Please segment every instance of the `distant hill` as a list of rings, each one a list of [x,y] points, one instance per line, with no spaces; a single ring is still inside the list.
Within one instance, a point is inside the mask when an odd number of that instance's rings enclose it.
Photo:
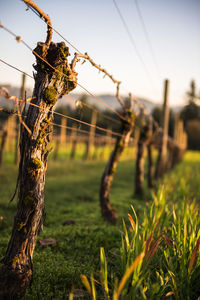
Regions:
[[[68,105],[74,108],[76,100],[79,100],[82,95],[70,93],[69,95],[66,95],[61,98],[63,99],[60,99],[57,105],[59,106],[63,106]],[[112,107],[114,110],[120,109],[120,105],[118,101],[115,96],[107,94],[103,95],[97,95],[97,97],[105,103]],[[106,105],[105,105],[92,96],[88,95],[87,98],[89,103],[97,107],[102,111],[107,109]],[[143,98],[139,98],[139,103],[144,105],[148,113],[150,113],[154,108],[154,107],[158,105],[154,103],[149,100]],[[125,101],[125,97],[121,97],[124,99]]]
[[[2,85],[0,83],[0,86],[2,86],[8,89],[9,93],[11,96],[15,96],[19,97],[20,95],[20,88],[18,87],[14,87],[10,85],[6,84]],[[12,102],[14,101],[10,101],[6,99],[5,98],[5,97],[0,96],[0,104],[3,108],[4,107],[11,109],[12,108],[14,103]],[[29,97],[30,97],[32,93],[31,89],[27,88],[29,89],[26,89],[26,96]]]
[[[72,107],[75,107],[75,103],[77,99],[78,101],[82,95],[70,93],[70,94],[63,96],[58,102],[57,106],[64,106],[68,105]],[[120,105],[115,96],[107,94],[102,94],[104,95],[97,95],[97,97],[105,103],[112,107],[114,110],[120,109]],[[151,100],[140,97],[137,97],[139,101],[140,104],[144,105],[148,113],[151,113],[153,109],[157,106],[159,106],[162,104],[155,103]],[[106,110],[107,109],[105,105],[93,97],[89,95],[87,95],[88,102],[92,105],[96,106],[97,107],[102,110]],[[178,105],[180,106],[175,106],[171,107],[174,112],[176,113],[181,111],[183,107],[183,106]],[[125,100],[126,97],[121,97]]]
[[[72,108],[76,107],[75,106],[76,100],[78,100],[84,95],[80,94],[77,94],[71,93],[69,94],[64,96],[60,99],[59,100],[57,104],[58,107],[63,106],[69,106]],[[114,110],[120,109],[120,105],[115,96],[107,94],[102,94],[104,95],[97,95],[97,97],[105,103],[112,107]],[[153,102],[150,100],[143,98],[139,97],[139,103],[145,106],[146,109],[148,113],[152,113],[151,112],[158,104]],[[93,97],[89,95],[87,95],[88,102],[103,111],[107,109],[105,105]],[[10,85],[4,85],[9,91],[9,92],[11,96],[15,95],[15,96],[19,97],[20,93],[20,88],[18,87],[14,87]],[[13,103],[0,96],[0,105],[4,107],[8,107],[11,108],[13,105]],[[32,95],[32,91],[28,88],[27,90],[26,88],[26,93],[27,97],[31,96]],[[176,112],[180,111],[182,108],[181,106],[173,107],[173,110]],[[123,100],[124,99],[126,98],[122,96]]]

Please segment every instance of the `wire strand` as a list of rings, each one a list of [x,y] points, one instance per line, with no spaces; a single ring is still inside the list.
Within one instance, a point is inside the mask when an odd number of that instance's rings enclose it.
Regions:
[[[105,115],[100,111],[91,105],[90,105],[87,103],[82,102],[79,98],[79,100],[71,96],[72,99],[76,101],[81,101],[82,105],[86,107],[87,107],[93,111],[97,111],[95,112],[101,115],[106,119],[114,122],[118,124],[121,124],[121,122],[109,116]]]
[[[104,115],[102,112],[95,108],[91,105],[85,103],[78,99],[77,99],[70,95],[70,99],[73,99],[75,101],[81,101],[82,105],[83,105],[89,108],[94,111],[95,111],[99,114],[103,116],[104,118],[114,122],[118,124],[121,124],[120,121],[108,116]],[[0,60],[1,62],[14,69],[28,76],[33,79],[34,79],[34,77],[27,73],[8,63],[1,59]]]
[[[57,127],[71,130],[72,132],[73,130],[76,131],[87,134],[88,135],[90,135],[90,132],[76,127],[72,127],[65,125],[67,126],[63,125],[53,122],[50,123],[50,124]],[[105,135],[99,134],[95,132],[94,135],[97,136],[101,137],[105,137]]]
[[[81,54],[80,49],[79,51],[77,47],[76,47],[68,40],[58,31],[52,26],[48,24],[49,27],[55,32],[64,40],[76,51],[80,54]],[[40,16],[38,12],[34,10],[31,6],[28,5],[29,9],[30,9],[44,22],[45,22]]]
[[[50,123],[50,124],[56,127],[63,128],[71,130],[76,130],[76,131],[84,133],[90,135],[90,131],[84,130],[76,127],[72,127],[65,125],[67,126],[53,122]],[[3,112],[10,115],[16,115],[22,117],[22,114],[19,114],[19,112],[13,111],[9,111],[4,108],[5,107],[0,106],[0,112]],[[111,135],[115,135],[116,133],[110,130],[106,130],[105,132],[111,134]],[[95,136],[105,137],[104,135],[100,134],[99,134],[95,132]],[[24,117],[26,117],[25,115]],[[31,103],[30,104],[31,106]]]
[[[144,69],[148,78],[150,79],[152,85],[153,85],[153,81],[151,76],[145,63],[137,47],[135,40],[134,40],[132,35],[126,22],[125,19],[122,14],[121,11],[118,6],[115,0],[112,0],[117,11],[119,16],[126,31],[130,41],[134,49],[136,54]]]
[[[64,73],[57,70],[43,58],[39,55],[23,40],[22,40],[20,36],[18,36],[9,29],[4,26],[1,23],[1,28],[2,28],[8,32],[10,34],[15,37],[18,42],[22,42],[25,46],[39,58],[49,65],[49,66],[57,72],[61,73],[62,75],[66,76]],[[104,105],[110,110],[116,114],[120,119],[125,120],[125,118],[124,118],[110,106],[103,101],[83,86],[81,84],[77,83],[77,85],[78,85],[83,89],[90,95]],[[96,126],[96,128],[102,131],[107,132],[113,133],[111,134],[118,136],[123,136],[118,133],[113,132],[109,130]],[[94,125],[88,123],[74,118],[73,117],[74,121],[93,127]],[[63,114],[57,113],[59,112],[55,112],[53,113],[62,116],[66,118],[72,119],[72,117]],[[24,72],[15,67],[12,66],[12,65],[5,63],[9,66],[19,71],[24,73]],[[32,103],[28,103],[31,105],[38,106]],[[143,105],[139,105],[141,106],[145,107]],[[3,62],[5,61],[0,60]],[[113,0],[114,2],[116,1],[114,0]],[[32,76],[31,78],[33,78]]]
[[[120,119],[125,120],[125,118],[124,118],[116,111],[109,105],[102,100],[92,93],[86,88],[80,84],[78,82],[77,85],[87,92],[87,93],[97,100],[97,101],[101,103],[118,116]]]
[[[107,130],[98,126],[93,125],[91,124],[66,115],[55,111],[54,110],[53,114],[61,116],[83,124],[89,126],[94,127],[102,131],[118,136],[123,136],[119,134],[110,130]],[[82,104],[91,109],[102,115],[103,117],[120,124],[120,122],[119,121],[108,116],[103,115],[103,113],[102,113],[93,107],[88,104],[81,102]],[[19,69],[11,65],[0,59],[0,61],[1,61],[10,67],[22,73],[26,73]],[[137,103],[139,102],[135,102],[135,103],[139,110],[140,109],[145,109],[145,106],[142,104]],[[41,107],[33,103],[27,103],[30,105],[40,108]],[[8,113],[12,113],[8,111],[7,111],[1,107],[0,106],[1,111]],[[76,101],[81,101],[74,98],[71,95],[71,99],[75,100]],[[138,101],[139,99],[135,97],[131,100],[133,101],[136,100]],[[158,125],[154,118],[152,117],[153,118],[153,122],[158,126]],[[19,100],[18,101],[22,101],[24,104],[24,100],[17,99]],[[14,99],[10,99],[10,100],[15,101]],[[18,114],[16,113],[12,112],[14,113],[12,114]],[[31,78],[35,79],[32,77],[31,77]]]
[[[98,130],[110,133],[112,132],[113,135],[119,136],[121,137],[122,135],[118,133],[112,131],[108,129],[105,129],[99,126],[92,124],[89,123],[81,120],[76,119],[76,118],[65,115],[61,113],[55,112],[54,113],[54,114],[64,117],[73,121],[75,121],[85,125],[88,126],[98,129]]]
[[[52,27],[52,31],[53,30],[64,40],[81,55],[82,55],[81,51],[76,47],[68,40],[57,30],[51,25],[48,24],[51,29]],[[30,8],[44,23],[45,21],[35,9],[27,4],[28,8]],[[114,79],[112,75],[110,76],[111,75],[106,72],[106,76],[107,74],[112,80],[113,82],[117,80],[113,80]],[[90,59],[89,61],[93,64],[94,62]],[[79,85],[80,87],[84,89],[83,86]],[[91,92],[90,95],[94,97],[94,96]],[[85,90],[87,93],[89,92],[85,89]],[[117,81],[118,84],[121,82]],[[105,71],[104,69],[103,71]]]
[[[103,132],[106,132],[116,136],[122,137],[123,135],[119,133],[115,132],[111,131],[113,130],[106,129],[96,125],[92,124],[89,123],[75,118],[58,112],[55,112],[54,110],[53,114],[64,117],[64,118],[69,119],[73,121],[77,122],[81,124],[83,124],[87,126],[92,127],[99,130]],[[17,101],[19,103],[24,103],[25,101],[26,100],[21,100],[16,97],[15,99],[11,99],[9,100],[15,102]],[[26,104],[29,105],[39,108],[41,111],[41,107],[38,105],[31,102]],[[49,109],[48,111],[50,111]]]
[[[154,50],[153,49],[152,45],[148,32],[147,28],[145,24],[143,16],[140,9],[139,4],[137,0],[135,0],[135,3],[138,14],[141,22],[145,37],[146,37],[146,40],[149,47],[150,51],[155,67],[156,68],[159,79],[161,78],[161,76],[159,68],[155,54]]]
[[[63,76],[67,77],[67,75],[53,67],[50,63],[43,58],[35,51],[22,39],[10,30],[1,24],[1,28],[2,28],[8,32],[9,33],[16,38],[16,40],[22,43],[33,53],[40,59],[43,61],[50,67],[58,73],[63,75]],[[81,87],[83,89],[94,98],[100,102],[108,108],[117,115],[118,115],[119,118],[125,121],[127,120],[122,116],[110,106],[100,99],[86,88],[80,84],[78,82],[77,85]]]
[[[0,60],[1,62],[10,67],[22,73],[23,74],[24,74],[33,79],[35,78],[29,74],[25,72],[10,64],[1,59]]]

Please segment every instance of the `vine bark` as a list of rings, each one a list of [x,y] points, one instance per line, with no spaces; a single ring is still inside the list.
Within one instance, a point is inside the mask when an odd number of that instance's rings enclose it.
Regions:
[[[125,115],[126,121],[123,120],[122,123],[121,135],[117,138],[115,146],[113,152],[112,152],[106,167],[101,179],[100,192],[100,203],[102,215],[104,219],[113,224],[115,224],[117,220],[118,216],[116,211],[112,208],[109,200],[110,196],[110,191],[113,178],[115,172],[121,155],[124,149],[127,145],[129,141],[134,125],[135,116],[133,114],[132,110],[127,110],[126,114]]]
[[[40,108],[30,105],[29,106],[25,121],[26,125],[30,131],[28,132],[23,125],[21,128],[20,146],[19,183],[17,212],[15,218],[11,236],[4,259],[0,271],[0,295],[5,299],[16,299],[17,296],[24,296],[27,286],[31,283],[33,268],[33,255],[37,236],[43,224],[44,218],[44,197],[45,177],[47,166],[49,135],[51,131],[51,123],[53,116],[53,110],[58,98],[74,89],[77,85],[76,78],[77,74],[71,70],[67,60],[69,54],[69,50],[63,42],[56,44],[51,42],[49,47],[44,43],[39,43],[33,53],[37,53],[35,69],[37,71],[35,75],[35,84],[32,103],[36,104]],[[48,64],[38,58],[40,56],[44,57],[45,52],[45,59]],[[53,66],[53,68],[49,68],[49,64]]]

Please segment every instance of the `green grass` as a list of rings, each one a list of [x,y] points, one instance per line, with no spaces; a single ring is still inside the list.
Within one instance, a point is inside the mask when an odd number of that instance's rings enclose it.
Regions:
[[[84,274],[89,278],[92,273],[97,282],[101,281],[100,271],[100,247],[104,248],[108,266],[108,284],[110,295],[114,293],[114,285],[119,282],[128,267],[144,248],[144,244],[155,225],[152,220],[155,214],[155,220],[159,217],[159,229],[154,234],[151,247],[161,232],[177,245],[169,249],[160,242],[156,255],[159,255],[159,267],[165,273],[156,274],[154,262],[157,261],[157,256],[153,257],[151,262],[141,269],[151,273],[137,288],[133,283],[130,289],[131,294],[136,291],[139,299],[158,299],[162,292],[158,288],[162,277],[167,286],[163,286],[163,293],[175,291],[171,299],[180,299],[185,290],[179,292],[184,285],[185,277],[190,276],[189,285],[191,284],[191,278],[197,271],[188,274],[188,264],[200,231],[200,223],[192,215],[194,208],[186,206],[191,201],[199,203],[200,187],[200,153],[187,153],[183,161],[157,185],[164,183],[165,189],[161,198],[157,197],[152,207],[153,200],[152,196],[147,190],[145,200],[133,198],[134,180],[134,160],[122,160],[118,167],[112,187],[111,197],[110,201],[119,214],[119,220],[116,226],[109,225],[101,219],[98,196],[101,176],[105,166],[105,161],[83,161],[77,160],[73,161],[65,160],[62,154],[58,161],[50,160],[47,174],[45,200],[46,212],[46,217],[43,231],[37,240],[47,237],[56,238],[57,245],[42,247],[37,243],[34,255],[34,277],[32,285],[27,291],[25,299],[67,299],[72,286],[76,289],[84,289],[79,275]],[[16,200],[8,205],[10,199],[14,190],[17,174],[16,167],[11,164],[9,159],[9,163],[3,165],[0,170],[0,216],[4,217],[0,224],[0,258],[5,253],[12,227],[13,220],[16,210]],[[132,204],[138,218],[138,232],[136,236],[131,230],[127,214],[131,214],[135,221],[135,217],[131,209]],[[121,235],[124,236],[121,218],[124,217],[130,242],[135,241],[136,246],[127,248],[126,239],[121,242]],[[105,299],[103,285],[96,283],[97,299]],[[177,292],[173,282],[173,274],[170,278],[170,272],[174,274],[179,285]],[[61,225],[66,220],[75,220],[75,225]],[[173,258],[169,267],[166,260],[169,255]],[[141,280],[142,273],[138,271],[133,274]],[[199,268],[200,262],[198,258],[195,264],[195,270]],[[122,293],[128,295],[127,286],[125,286]],[[177,259],[178,263],[174,263],[173,259]],[[166,276],[166,268],[169,272]],[[89,299],[86,293],[85,299]],[[144,291],[140,290],[143,285]]]

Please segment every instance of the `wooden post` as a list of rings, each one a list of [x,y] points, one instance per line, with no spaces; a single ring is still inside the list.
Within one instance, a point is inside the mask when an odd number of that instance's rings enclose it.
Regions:
[[[164,85],[164,99],[163,106],[162,125],[163,133],[162,137],[161,148],[160,146],[158,157],[156,166],[155,177],[156,179],[163,175],[165,173],[167,165],[167,145],[168,133],[169,113],[168,97],[169,85],[169,80],[166,79]]]
[[[182,158],[187,147],[187,136],[184,130],[184,128],[183,121],[179,119],[178,118],[177,125],[175,140],[174,143],[175,141],[176,146],[173,150],[172,155],[172,167],[174,167]]]
[[[112,127],[110,126],[108,126],[107,129],[108,130],[106,136],[106,146],[109,148],[111,146],[112,142],[112,136],[111,131],[112,133]]]
[[[0,150],[0,167],[2,164],[3,160],[3,156],[5,148],[6,141],[7,135],[7,129],[2,129],[1,141]]]
[[[16,118],[16,116],[14,115],[10,115],[7,120],[6,124],[7,128],[7,133],[6,146],[6,150],[10,152],[13,152],[13,143],[15,139]]]
[[[175,118],[174,126],[173,139],[176,140],[178,139],[178,132],[179,124],[178,126],[180,117],[179,113],[176,113]]]
[[[107,146],[107,142],[106,138],[107,140],[107,134],[106,136],[102,136],[99,140],[99,144],[100,150],[98,155],[98,159],[99,158],[103,160],[105,159],[106,155]]]
[[[137,126],[135,126],[134,131],[134,146],[136,146],[138,142],[140,134],[140,128]]]
[[[100,155],[100,159],[105,159],[107,151],[109,151],[112,143],[112,136],[111,131],[112,133],[112,127],[110,126],[108,126],[107,129],[108,130],[105,137],[101,137],[101,141],[100,145],[102,149],[101,150]]]
[[[58,157],[59,147],[60,145],[59,136],[55,135],[57,136],[54,136],[55,145],[53,153],[53,157],[52,157],[54,161],[56,161]]]
[[[65,144],[66,142],[66,135],[67,119],[64,117],[61,118],[61,122],[60,137],[60,142],[61,144]]]
[[[77,128],[76,126],[72,126],[74,127],[71,133],[72,145],[70,156],[70,159],[74,159],[76,154],[77,138]]]
[[[56,136],[55,141],[55,146],[53,156],[53,160],[57,160],[59,152],[60,145],[62,145],[66,143],[66,131],[67,119],[63,117],[61,117],[61,126],[59,131],[59,135]]]
[[[22,76],[22,82],[20,94],[21,99],[25,99],[25,93],[26,79],[26,74],[23,73]]]
[[[93,147],[94,149],[92,157],[93,161],[94,160],[98,159],[100,144],[101,146],[100,141],[100,137],[95,137],[97,138],[94,137]]]
[[[15,148],[15,154],[14,161],[16,165],[18,165],[19,159],[19,151],[20,135],[20,125],[17,121],[16,123],[16,131]],[[21,86],[20,97],[21,99],[25,99],[25,86],[26,80],[26,76],[23,72],[22,77],[22,82]]]
[[[90,127],[90,131],[88,139],[88,143],[86,144],[86,148],[85,159],[90,159],[92,155],[92,151],[94,147],[95,128],[94,126],[96,125],[97,117],[97,111],[95,110],[92,111],[91,124],[94,125]]]
[[[54,70],[37,56],[35,68],[36,72],[34,75],[35,83],[33,94],[34,99],[30,102],[37,106],[30,105],[26,114],[25,122],[29,131],[21,125],[20,150],[20,158],[18,178],[18,205],[11,236],[4,259],[1,261],[0,276],[0,296],[4,299],[13,299],[22,298],[28,285],[30,284],[32,277],[33,254],[36,243],[36,239],[43,225],[44,215],[44,198],[45,176],[47,168],[47,160],[49,152],[47,146],[49,142],[49,134],[51,130],[51,124],[53,116],[54,106],[59,98],[73,90],[77,84],[77,74],[71,68],[68,62],[69,51],[64,42],[54,44],[51,40],[51,23],[49,17],[42,12],[33,2],[24,0],[35,9],[44,17],[48,25],[47,38],[45,43],[38,43],[33,52],[44,58],[54,68]]]

